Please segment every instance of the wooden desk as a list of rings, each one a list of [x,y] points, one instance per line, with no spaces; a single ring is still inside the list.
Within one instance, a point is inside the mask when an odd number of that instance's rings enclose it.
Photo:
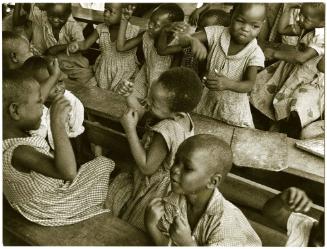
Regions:
[[[126,104],[123,97],[108,91],[95,87],[90,88],[83,86],[76,82],[68,81],[66,84],[68,90],[72,91],[82,102],[88,112],[113,121],[118,122],[126,108]],[[295,147],[295,139],[287,138],[287,145],[288,149],[287,160],[287,164],[288,168],[284,170],[284,171],[297,176],[323,184],[324,182],[324,160],[316,156],[301,150]],[[195,134],[204,133],[208,133],[216,135],[228,143],[231,144],[232,137],[235,129],[239,129],[219,121],[196,114],[191,115],[195,125]],[[260,136],[260,132],[258,129],[258,136]]]

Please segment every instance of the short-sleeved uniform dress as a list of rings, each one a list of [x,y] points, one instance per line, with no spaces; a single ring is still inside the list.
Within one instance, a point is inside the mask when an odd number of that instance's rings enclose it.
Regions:
[[[51,157],[50,148],[45,139],[40,136],[31,137],[7,139],[3,141],[3,188],[4,194],[11,206],[28,220],[44,226],[59,226],[73,224],[105,212],[110,212],[104,206],[107,195],[110,175],[113,170],[115,165],[113,161],[104,157],[99,157],[82,165],[78,171],[77,175],[72,182],[57,179],[43,175],[34,171],[26,172],[19,171],[12,166],[12,157],[16,148],[21,145],[30,146],[42,153]]]
[[[292,110],[298,113],[301,122],[301,126],[304,127],[320,117],[324,109],[324,74],[318,71],[317,66],[318,62],[324,55],[324,28],[316,28],[316,29],[304,35],[300,35],[299,39],[298,46],[302,45],[314,49],[317,53],[317,55],[303,64],[298,64],[281,61],[275,63],[258,74],[253,90],[250,97],[251,104],[257,109],[272,120],[281,120],[287,118]]]
[[[264,55],[257,43],[256,39],[254,39],[246,45],[246,47],[235,55],[228,55],[228,48],[229,50],[231,36],[228,27],[218,26],[211,26],[205,28],[209,47],[209,51],[207,61],[207,66],[206,70],[208,75],[215,75],[215,70],[219,73],[230,79],[237,81],[241,81],[246,70],[250,66],[264,67]],[[218,91],[212,91],[205,87],[203,90],[202,98],[195,112],[220,120],[232,125],[242,127],[254,127],[247,93],[240,93],[228,90]]]
[[[108,194],[108,202],[107,206],[112,210],[114,215],[118,215],[131,224],[145,231],[144,220],[144,213],[149,201],[156,197],[164,197],[170,190],[170,170],[173,164],[176,152],[180,144],[189,137],[194,135],[194,128],[192,120],[188,114],[184,113],[182,118],[177,120],[169,119],[163,120],[151,127],[149,129],[144,135],[142,139],[142,143],[147,151],[155,132],[162,135],[167,145],[168,153],[158,170],[150,176],[145,176],[138,170],[137,166],[134,166],[133,175],[125,173],[118,175],[110,186]],[[183,119],[189,119],[191,126],[191,130],[186,130],[181,123],[186,121]]]
[[[116,48],[116,41],[111,41],[109,29],[110,27],[103,23],[104,24],[100,24],[96,27],[99,37],[99,41],[101,52],[94,65],[95,77],[97,84],[100,88],[107,89],[115,92],[119,83],[123,80],[131,80],[135,75],[138,70],[137,60],[136,56],[136,52],[137,48],[132,49],[128,51],[122,52],[118,52]],[[128,23],[126,34],[126,39],[130,39],[136,37],[138,34],[140,29],[138,26],[132,25]]]

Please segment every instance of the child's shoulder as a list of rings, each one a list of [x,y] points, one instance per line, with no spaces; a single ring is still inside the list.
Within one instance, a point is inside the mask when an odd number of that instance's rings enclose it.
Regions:
[[[43,137],[39,136],[33,136],[31,137],[27,137],[11,138],[3,140],[2,147],[3,145],[3,153],[5,153],[11,151],[12,151],[19,146],[24,145],[25,145],[37,148],[42,148],[46,150],[50,149],[48,144],[46,140]]]

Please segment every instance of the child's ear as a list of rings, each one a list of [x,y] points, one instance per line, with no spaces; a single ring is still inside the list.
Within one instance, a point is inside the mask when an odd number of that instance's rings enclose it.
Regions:
[[[20,119],[19,110],[18,112],[19,106],[17,103],[11,103],[9,106],[9,114],[11,118],[15,120],[19,120]]]
[[[15,52],[10,52],[9,55],[11,61],[15,63],[18,63],[19,62],[17,56]]]
[[[222,175],[218,173],[214,174],[210,179],[210,182],[208,183],[207,188],[212,189],[217,188],[219,186],[222,179]]]

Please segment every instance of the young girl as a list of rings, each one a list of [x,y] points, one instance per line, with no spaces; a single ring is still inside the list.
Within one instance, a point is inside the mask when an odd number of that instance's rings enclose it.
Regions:
[[[31,135],[36,136],[42,136],[43,138],[47,138],[48,143],[53,150],[55,149],[53,137],[51,128],[51,120],[50,113],[52,103],[57,95],[63,95],[69,102],[71,106],[71,110],[68,116],[68,119],[65,126],[69,138],[74,138],[78,136],[83,133],[85,129],[83,125],[84,119],[84,109],[83,105],[79,99],[69,91],[65,89],[65,84],[62,78],[61,71],[56,83],[55,85],[54,83],[50,89],[48,89],[48,81],[51,75],[51,73],[48,68],[49,68],[49,64],[47,59],[38,56],[34,56],[25,61],[24,65],[22,66],[22,70],[24,70],[30,74],[38,81],[40,85],[41,91],[45,92],[47,87],[48,91],[47,97],[44,100],[44,105],[43,110],[42,121],[40,126],[38,130],[30,131]]]
[[[170,68],[172,60],[172,56],[160,56],[157,52],[157,47],[158,37],[162,27],[172,22],[184,21],[184,14],[181,8],[176,4],[168,3],[166,4],[162,4],[154,10],[150,18],[147,31],[138,35],[137,37],[126,40],[125,36],[128,21],[132,14],[133,10],[130,6],[125,11],[126,14],[122,16],[122,18],[118,36],[117,47],[117,51],[127,51],[141,45],[145,58],[145,62],[138,74],[136,76],[134,84],[134,95],[140,99],[145,99],[152,84],[160,75],[163,72]],[[169,42],[173,41],[173,37],[169,37]]]
[[[252,105],[272,120],[277,121],[286,121],[286,126],[284,129],[289,137],[298,138],[302,128],[319,118],[323,113],[324,96],[324,78],[322,73],[318,71],[317,64],[324,54],[324,31],[325,5],[322,3],[303,3],[301,9],[300,13],[301,19],[296,25],[285,25],[284,28],[279,27],[282,34],[295,35],[299,35],[298,48],[294,51],[280,51],[272,49],[265,49],[265,55],[267,59],[277,59],[281,61],[270,66],[259,74],[250,98]],[[287,15],[290,10],[285,10],[284,15]]]
[[[76,41],[84,41],[83,31],[80,24],[71,16],[71,3],[51,3],[46,5],[46,12],[40,10],[33,4],[30,11],[29,18],[31,22],[31,31],[28,38],[31,42],[36,50],[39,50],[37,55],[44,54],[55,55],[59,60],[61,70],[72,79],[85,83],[93,76],[92,70],[89,66],[88,60],[80,54],[67,56],[66,51],[69,43]]]
[[[180,145],[176,154],[175,160],[170,172],[172,189],[171,193],[163,198],[154,198],[150,203],[146,211],[145,221],[147,229],[157,246],[219,246],[224,247],[235,246],[261,246],[261,241],[241,211],[223,197],[218,188],[232,167],[232,152],[230,146],[225,142],[213,135],[201,134],[189,138]]]
[[[74,154],[65,129],[66,120],[71,109],[69,102],[61,95],[57,95],[53,102],[51,110],[51,127],[56,149],[53,156],[50,152],[50,148],[43,137],[30,137],[28,131],[38,129],[41,121],[43,105],[39,83],[21,71],[5,72],[3,84],[3,185],[4,193],[11,206],[28,220],[46,226],[59,226],[73,224],[110,210],[103,208],[107,193],[110,174],[114,168],[114,162],[104,157],[100,157],[81,166],[78,171]]]
[[[143,230],[145,230],[144,223],[144,215],[145,209],[150,199],[156,196],[163,196],[168,192],[170,182],[169,171],[174,159],[175,153],[180,143],[190,136],[194,135],[194,130],[193,123],[188,113],[195,108],[201,96],[201,82],[198,76],[192,70],[182,67],[171,69],[163,73],[151,86],[148,99],[149,113],[160,121],[150,127],[147,127],[147,131],[144,135],[142,141],[139,140],[136,129],[137,124],[142,115],[141,111],[138,112],[133,109],[128,109],[121,120],[123,126],[130,146],[131,152],[136,162],[136,166],[133,171],[133,175],[126,174],[122,174],[116,177],[109,190],[109,208],[113,211],[114,215],[119,215],[125,220]],[[133,103],[138,103],[136,99]]]
[[[257,44],[256,38],[259,33],[265,18],[265,8],[264,4],[257,4],[245,3],[243,4],[236,4],[232,13],[231,23],[229,27],[216,26],[206,27],[204,31],[198,32],[191,36],[185,36],[179,39],[181,46],[187,46],[191,45],[193,52],[198,59],[205,59],[207,54],[206,49],[202,43],[207,44],[209,48],[207,68],[207,79],[201,100],[196,112],[221,120],[229,124],[242,127],[254,127],[247,94],[250,92],[255,81],[258,68],[264,67],[264,56],[260,48]]]
[[[116,46],[120,21],[124,22],[125,18],[122,12],[123,4],[119,3],[105,3],[104,19],[105,23],[97,25],[96,29],[86,40],[69,44],[69,52],[74,53],[80,50],[82,51],[87,49],[100,38],[100,44],[101,54],[97,59],[94,67],[96,84],[101,88],[110,90],[116,92],[119,83],[123,80],[132,80],[138,70],[136,54],[136,48],[123,52],[117,51]],[[137,26],[132,25],[126,20],[126,26],[125,39],[130,39],[135,37],[139,34],[140,28]]]
[[[286,245],[288,247],[302,247],[315,246],[320,247],[324,246],[324,213],[320,218],[319,222],[311,217],[304,214],[310,210],[312,202],[307,196],[305,192],[295,187],[290,187],[266,202],[263,208],[263,214],[280,227],[287,230],[287,235],[288,237]]]

